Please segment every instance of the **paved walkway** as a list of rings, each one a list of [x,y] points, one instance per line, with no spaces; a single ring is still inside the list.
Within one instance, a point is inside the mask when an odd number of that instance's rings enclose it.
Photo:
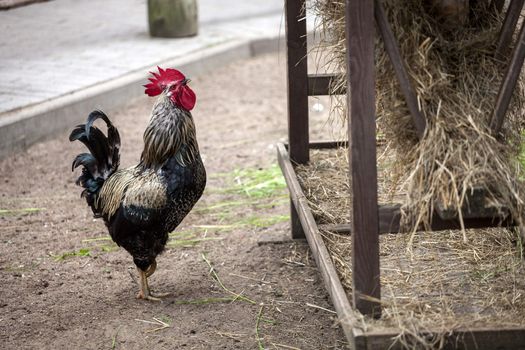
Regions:
[[[146,0],[54,0],[0,12],[0,118],[27,107],[81,90],[99,83],[111,80],[132,72],[154,67],[157,63],[234,41],[284,36],[283,0],[199,0],[199,35],[193,38],[175,39],[152,38],[148,35]]]

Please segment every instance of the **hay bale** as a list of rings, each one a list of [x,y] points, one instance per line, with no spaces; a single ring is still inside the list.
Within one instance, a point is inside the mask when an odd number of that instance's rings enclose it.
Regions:
[[[525,97],[524,80],[519,80],[508,111],[501,140],[495,139],[490,132],[490,117],[507,63],[494,58],[495,45],[503,17],[487,0],[473,1],[469,10],[459,6],[451,17],[459,26],[453,28],[445,21],[440,20],[419,0],[384,0],[384,6],[418,98],[421,110],[427,122],[427,129],[422,141],[418,140],[413,123],[393,69],[380,39],[376,43],[376,104],[378,132],[384,135],[395,155],[395,171],[401,184],[400,191],[406,195],[403,204],[403,226],[413,230],[421,224],[428,227],[437,201],[450,211],[456,212],[460,220],[468,193],[482,188],[487,194],[486,205],[502,211],[508,209],[521,227],[525,221],[523,169],[518,159],[521,148],[524,123],[522,108]],[[329,49],[328,70],[345,72],[345,40],[344,1],[314,0],[314,8],[320,19],[318,29],[323,39],[322,50]],[[345,100],[340,98],[335,103],[337,112],[345,119]],[[346,83],[343,79],[332,86],[333,91]]]

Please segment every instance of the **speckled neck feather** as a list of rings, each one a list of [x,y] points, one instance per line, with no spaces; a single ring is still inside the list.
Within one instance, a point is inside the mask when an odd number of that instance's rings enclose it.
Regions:
[[[146,168],[161,168],[171,157],[175,157],[176,161],[183,166],[194,162],[199,153],[194,122],[190,112],[176,106],[164,93],[157,101],[153,108],[152,115],[150,122],[144,133],[144,149],[142,153],[140,165]]]

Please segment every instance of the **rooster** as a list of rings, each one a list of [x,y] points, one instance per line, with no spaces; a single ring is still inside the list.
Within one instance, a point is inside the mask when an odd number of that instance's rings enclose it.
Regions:
[[[87,147],[90,153],[79,154],[73,161],[72,169],[82,166],[82,173],[75,183],[84,188],[81,196],[85,198],[95,217],[102,217],[113,240],[131,254],[139,275],[139,299],[156,300],[169,294],[153,294],[148,285],[148,277],[152,275],[156,268],[156,258],[163,250],[168,238],[168,234],[176,228],[202,195],[206,182],[206,172],[200,156],[193,117],[190,112],[195,107],[196,95],[188,85],[189,80],[178,70],[158,68],[158,73],[152,73],[149,84],[144,85],[146,94],[150,96],[160,96],[153,107],[150,120],[143,137],[144,147],[139,163],[129,168],[119,170],[119,159],[120,137],[117,129],[103,112],[96,110],[89,115],[86,124],[79,125],[70,133],[69,141],[79,140]],[[98,119],[102,119],[107,125],[107,136],[92,124]]]

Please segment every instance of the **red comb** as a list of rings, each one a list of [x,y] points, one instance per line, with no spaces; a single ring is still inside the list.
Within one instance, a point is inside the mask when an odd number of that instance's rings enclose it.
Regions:
[[[146,88],[145,93],[151,96],[156,96],[162,93],[165,87],[169,84],[177,81],[181,81],[185,79],[185,76],[179,71],[175,69],[169,68],[165,70],[157,66],[159,73],[149,72],[154,76],[147,79],[151,82],[143,86]]]

